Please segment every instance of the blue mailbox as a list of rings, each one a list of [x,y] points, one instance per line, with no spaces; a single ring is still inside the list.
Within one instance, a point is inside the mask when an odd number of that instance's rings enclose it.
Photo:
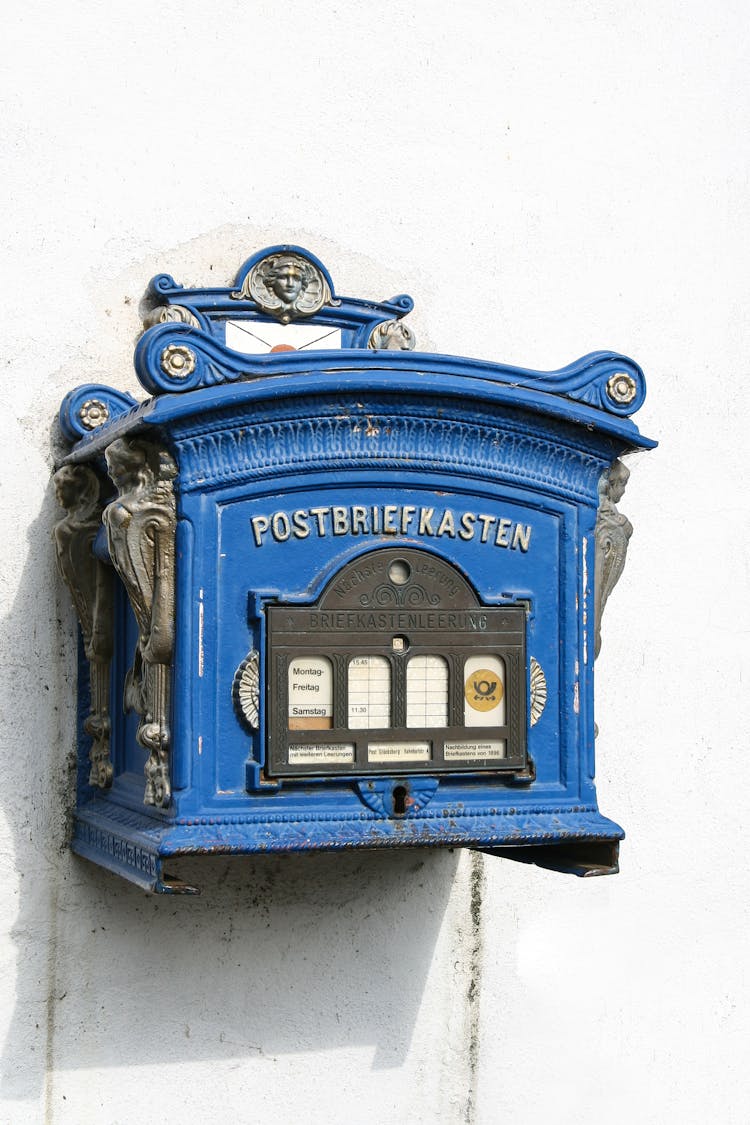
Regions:
[[[72,447],[56,474],[57,496],[67,513],[54,530],[59,567],[73,597],[81,625],[79,785],[72,846],[76,852],[155,892],[193,892],[162,870],[169,857],[349,848],[466,846],[579,874],[616,872],[621,828],[598,812],[594,784],[594,672],[603,606],[623,567],[631,526],[617,508],[628,475],[620,455],[653,446],[628,418],[645,398],[644,376],[633,360],[599,351],[553,373],[415,351],[406,295],[383,302],[338,297],[324,264],[299,246],[276,246],[251,256],[229,288],[185,289],[165,274],[151,281],[134,366],[150,397],[141,403],[110,387],[88,384],[71,391],[61,407],[61,426]]]

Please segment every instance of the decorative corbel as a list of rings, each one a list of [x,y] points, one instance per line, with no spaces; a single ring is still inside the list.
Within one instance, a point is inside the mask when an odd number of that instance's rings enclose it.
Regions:
[[[137,622],[139,633],[133,666],[126,678],[125,707],[136,711],[141,718],[137,734],[138,741],[150,754],[145,767],[146,781],[144,804],[166,807],[170,802],[171,794],[169,755],[171,738],[170,725],[171,680],[174,646],[174,583],[176,508],[173,485],[178,468],[166,450],[144,441],[119,438],[107,448],[106,459],[110,475],[118,490],[118,497],[103,511],[110,552],[115,567],[124,584]]]
[[[622,575],[625,566],[628,545],[633,529],[628,519],[618,511],[616,505],[622,498],[630,474],[626,466],[619,460],[615,460],[609,469],[603,473],[599,483],[599,494],[600,500],[595,529],[595,658],[599,655],[601,647],[601,624],[603,611],[609,596]]]
[[[112,570],[93,554],[93,543],[102,525],[102,480],[89,466],[65,464],[54,476],[58,502],[68,513],[54,528],[54,540],[59,571],[71,594],[80,623],[85,653],[90,665],[90,711],[84,723],[84,730],[93,740],[89,756],[91,764],[89,784],[106,789],[112,784],[113,770],[110,754],[110,667],[113,649],[114,576]]]

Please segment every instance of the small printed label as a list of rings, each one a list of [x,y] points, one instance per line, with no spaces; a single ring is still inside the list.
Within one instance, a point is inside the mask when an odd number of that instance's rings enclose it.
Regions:
[[[327,745],[321,744],[308,744],[289,747],[288,761],[290,765],[339,764],[348,764],[354,762],[355,752],[354,744]]]
[[[457,742],[445,742],[444,747],[444,760],[449,761],[473,761],[490,759],[495,760],[504,758],[506,754],[506,744],[504,739],[495,741]]]
[[[415,761],[429,761],[431,757],[431,742],[408,742],[371,743],[368,747],[368,761],[377,763]]]

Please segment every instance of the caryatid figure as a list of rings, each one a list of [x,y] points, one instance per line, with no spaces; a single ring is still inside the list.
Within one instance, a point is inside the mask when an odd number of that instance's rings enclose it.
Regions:
[[[59,571],[71,593],[81,627],[84,649],[90,668],[90,711],[83,728],[93,741],[89,756],[91,764],[89,783],[104,789],[112,784],[113,770],[110,755],[110,666],[113,652],[114,576],[112,570],[93,553],[94,542],[102,524],[101,480],[91,468],[81,465],[64,465],[55,475],[54,480],[58,502],[68,513],[55,527],[53,534]]]

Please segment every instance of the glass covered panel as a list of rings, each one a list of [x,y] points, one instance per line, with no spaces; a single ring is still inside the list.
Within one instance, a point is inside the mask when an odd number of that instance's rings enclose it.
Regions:
[[[506,674],[504,659],[494,655],[480,655],[469,657],[464,663],[464,725],[470,727],[504,726],[506,722],[505,689]]]
[[[288,725],[291,730],[331,729],[333,725],[333,678],[331,661],[326,657],[314,655],[294,658],[290,661],[288,671]]]
[[[384,656],[364,655],[351,659],[348,668],[348,725],[350,729],[369,729],[387,727],[391,725],[391,671],[389,662]]]
[[[421,655],[411,658],[408,664],[406,680],[407,714],[406,726],[410,728],[421,727],[446,727],[448,723],[448,711],[449,681],[447,661],[443,657],[432,655]]]

